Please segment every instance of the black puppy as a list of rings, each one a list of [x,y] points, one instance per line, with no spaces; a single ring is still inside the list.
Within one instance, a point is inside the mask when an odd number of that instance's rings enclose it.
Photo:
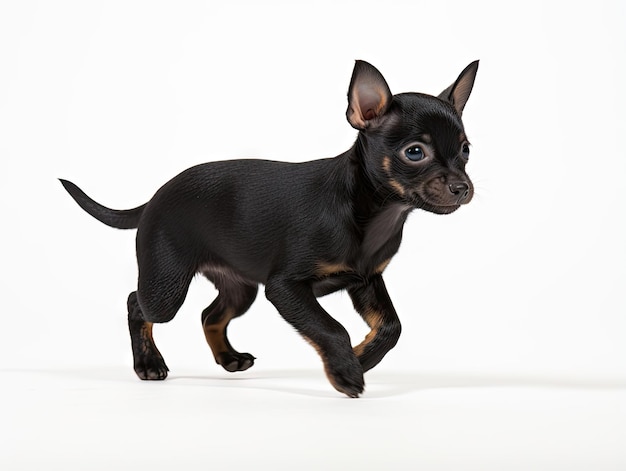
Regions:
[[[66,189],[85,211],[108,226],[124,229],[137,228],[138,289],[128,297],[128,318],[136,373],[143,380],[163,380],[169,371],[152,338],[152,324],[170,321],[182,305],[194,274],[203,273],[220,291],[215,301],[202,312],[203,329],[216,361],[229,371],[243,371],[254,365],[254,356],[234,350],[226,336],[228,322],[246,312],[256,297],[259,283],[265,285],[265,294],[282,316],[320,353],[329,381],[338,391],[355,398],[364,390],[363,373],[376,365],[396,343],[402,330],[381,275],[401,243],[403,225],[409,212],[417,208],[440,214],[451,213],[473,198],[473,186],[465,171],[470,151],[461,116],[473,86],[479,61],[471,63],[451,86],[437,97],[416,93],[392,95],[380,71],[364,61],[356,61],[349,89],[347,119],[360,132],[352,148],[337,157],[295,164],[261,160],[239,160],[208,163],[189,168],[162,186],[148,203],[131,210],[111,210],[94,201],[70,181],[60,180]],[[356,309],[372,331],[353,349],[347,331],[321,307],[316,298],[346,288]]]

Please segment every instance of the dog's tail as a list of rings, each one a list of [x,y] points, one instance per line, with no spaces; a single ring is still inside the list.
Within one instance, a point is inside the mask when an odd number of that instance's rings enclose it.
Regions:
[[[114,210],[106,207],[98,203],[85,194],[78,186],[67,180],[59,179],[63,186],[83,210],[101,222],[112,227],[122,229],[130,229],[137,228],[141,216],[146,206],[146,204],[133,209],[125,210]]]

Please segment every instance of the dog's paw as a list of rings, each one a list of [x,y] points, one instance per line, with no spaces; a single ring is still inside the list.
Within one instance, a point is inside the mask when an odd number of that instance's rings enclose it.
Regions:
[[[344,394],[352,398],[357,398],[364,391],[365,381],[364,383],[363,369],[355,356],[353,361],[332,365],[326,365],[326,373],[329,380],[335,389]]]
[[[135,361],[134,369],[138,377],[142,380],[164,380],[167,376],[169,370],[162,357],[149,357],[145,356]]]
[[[254,363],[255,357],[248,353],[230,352],[223,352],[218,355],[217,362],[219,364],[226,370],[230,372],[242,371],[246,370],[251,367]]]

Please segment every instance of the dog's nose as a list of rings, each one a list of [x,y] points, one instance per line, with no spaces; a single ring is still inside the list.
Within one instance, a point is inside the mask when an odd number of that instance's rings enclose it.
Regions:
[[[470,192],[469,188],[469,184],[465,182],[453,182],[448,185],[450,192],[457,197],[457,203],[460,204],[468,198]]]

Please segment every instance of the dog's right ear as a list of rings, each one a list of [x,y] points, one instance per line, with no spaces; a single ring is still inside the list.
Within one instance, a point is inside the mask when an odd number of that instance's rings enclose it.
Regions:
[[[461,73],[455,82],[441,93],[438,97],[439,98],[452,104],[455,108],[461,117],[463,110],[472,90],[478,68],[479,63],[478,59],[468,65]]]
[[[377,118],[381,117],[387,110],[392,100],[392,95],[384,78],[380,72],[372,65],[364,61],[357,60],[353,72],[348,93],[348,108],[346,114],[349,123],[355,128],[359,130],[365,130],[376,122]]]

